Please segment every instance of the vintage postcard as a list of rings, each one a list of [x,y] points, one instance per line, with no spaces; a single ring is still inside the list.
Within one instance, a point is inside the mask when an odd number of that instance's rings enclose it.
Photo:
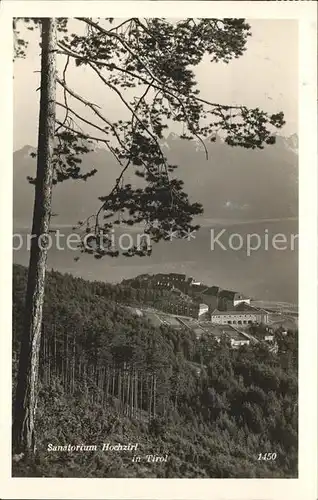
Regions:
[[[1,213],[4,236],[1,251],[2,386],[3,390],[1,498],[236,499],[316,500],[317,403],[317,230],[316,3],[307,2],[89,2],[3,1],[0,5],[2,74],[1,88],[3,176],[1,188]]]

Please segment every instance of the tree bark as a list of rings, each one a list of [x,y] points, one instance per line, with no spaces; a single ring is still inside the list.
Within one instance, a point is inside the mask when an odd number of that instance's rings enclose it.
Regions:
[[[157,383],[156,379],[156,375],[154,375],[153,390],[154,390],[153,403],[153,416],[156,417],[156,381]]]
[[[43,305],[47,256],[47,247],[45,243],[48,235],[51,212],[51,206],[53,171],[52,159],[54,143],[55,125],[56,69],[56,20],[51,18],[43,18],[41,24],[42,28],[41,85],[37,159],[37,171],[35,189],[35,197],[33,214],[32,235],[25,307],[24,331],[21,344],[12,434],[14,451],[18,453],[35,451],[35,421],[37,402],[37,393],[42,314]]]
[[[149,410],[149,417],[151,420],[152,416],[152,412],[153,398],[153,375],[152,373],[151,378],[150,393]]]

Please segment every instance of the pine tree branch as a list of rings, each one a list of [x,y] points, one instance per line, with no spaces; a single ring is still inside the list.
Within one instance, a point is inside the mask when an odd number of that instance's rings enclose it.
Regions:
[[[93,63],[99,66],[101,65],[111,70],[115,69],[116,70],[127,74],[132,77],[137,79],[146,85],[151,85],[155,89],[160,90],[165,98],[169,101],[167,94],[173,99],[178,102],[182,110],[190,132],[197,138],[204,148],[206,159],[208,159],[208,152],[204,142],[200,135],[191,129],[191,121],[189,118],[184,105],[180,96],[176,95],[173,90],[166,86],[156,84],[154,79],[150,82],[145,78],[124,68],[122,68],[113,63],[109,64],[99,60],[95,60],[90,58],[81,56],[65,45],[59,42],[59,46],[62,50],[62,54],[69,56],[82,61],[87,64]],[[241,107],[232,107],[220,105],[212,103],[208,103],[208,101],[204,101],[196,96],[194,95],[188,96],[195,100],[215,107],[227,109],[241,109]]]
[[[117,139],[119,143],[123,148],[127,154],[130,154],[130,151],[125,145],[115,129],[114,125],[110,122],[95,109],[93,104],[88,101],[77,94],[65,84],[65,83],[58,79],[58,83],[60,83],[67,92],[75,98],[84,104],[88,106],[104,121],[109,125],[115,134]],[[97,125],[86,119],[81,116],[69,107],[69,112],[70,112],[79,119],[91,126],[105,133],[105,130]],[[138,101],[135,111],[137,111],[139,106],[141,102],[149,91],[152,85],[149,85],[145,92]],[[96,141],[104,142],[111,149],[110,142],[104,139],[98,138],[94,138],[90,135],[86,137]],[[122,167],[123,166],[120,160],[116,155],[115,157]],[[132,132],[133,130],[134,120],[133,120],[135,116],[133,114],[132,121]],[[149,170],[148,166],[143,162],[141,163]],[[56,103],[60,106],[65,107],[62,103]],[[115,155],[114,150],[110,151]]]
[[[127,154],[130,154],[130,150],[126,147],[116,131],[114,125],[105,118],[99,111],[95,109],[95,105],[91,103],[71,90],[65,83],[58,79],[58,83],[71,95],[78,100],[92,109],[96,114],[100,118],[111,127],[115,134],[117,139],[120,144],[125,150]],[[118,162],[124,169],[119,179],[121,180],[123,174],[127,169],[131,162],[131,160],[125,167],[122,163],[111,146],[108,140],[96,137],[80,132],[81,136],[88,139],[94,140],[105,143]],[[90,121],[84,118],[70,108],[69,111],[70,112],[79,119],[91,126],[105,133],[105,130],[98,126],[94,124]],[[139,106],[141,102],[149,91],[151,87],[150,83],[147,89],[138,101],[135,111],[137,111]],[[134,123],[134,122],[136,114],[132,116],[132,128]],[[64,127],[78,134],[80,134],[74,130],[70,127]],[[142,163],[149,172],[149,167],[142,161]],[[118,182],[111,193],[112,194],[119,184]],[[60,103],[57,103],[59,106],[66,107]]]
[[[65,88],[64,89],[64,100],[66,112],[64,120],[64,124],[67,122],[69,109],[67,102],[67,94]],[[68,54],[65,66],[63,72],[63,80],[66,86],[66,72],[69,64],[70,58],[70,57]],[[56,135],[59,129],[59,128],[63,127],[63,125],[59,125],[61,126],[55,131]]]
[[[72,109],[64,104],[61,103],[57,101],[56,104],[56,105],[61,107],[65,109],[70,113],[71,113],[75,116],[80,120],[92,127],[95,128],[103,133],[105,133],[105,129],[102,128],[90,121],[80,115]],[[104,142],[108,144],[110,141],[102,139],[98,139],[99,140],[103,140]],[[56,131],[57,134],[58,130],[58,128]],[[93,139],[95,139],[97,140],[96,138]]]
[[[136,21],[135,20],[134,18],[130,18],[130,19],[124,21],[118,25],[108,30],[110,32],[117,31],[119,28],[132,21]]]
[[[105,143],[107,146],[108,141],[104,139],[92,136],[81,131],[78,131],[68,125],[62,123],[61,121],[57,120],[56,119],[56,123],[60,124],[58,125],[63,125],[63,129],[64,128],[75,134],[80,138]],[[60,134],[56,135],[59,136],[59,135]]]
[[[130,112],[137,122],[141,127],[151,138],[158,148],[158,152],[161,158],[164,165],[166,166],[166,160],[161,150],[161,148],[156,137],[143,122],[139,117],[135,111],[126,100],[123,96],[121,92],[112,84],[106,80],[98,69],[89,61],[88,64],[96,73],[106,86],[113,90],[117,94],[119,98]]]
[[[80,137],[105,143],[108,148],[122,167],[121,175],[116,179],[116,182],[111,192],[107,197],[109,199],[116,191],[125,173],[129,167],[131,163],[131,159],[130,158],[124,166],[121,161],[113,150],[108,141],[104,139],[91,136],[82,132],[78,132],[73,128],[65,125],[58,121],[60,125],[59,129],[63,124],[66,129],[71,131]],[[138,102],[134,109],[135,114],[133,114],[131,124],[133,133],[134,122],[136,117],[136,113],[141,103],[145,98],[151,87],[150,83],[147,88],[143,94],[138,100]],[[84,118],[69,107],[69,112],[85,123],[105,133],[105,130],[97,125]],[[100,226],[99,221],[99,216],[105,206],[105,200],[99,209],[96,214],[91,215],[86,221],[87,221],[93,217],[95,218],[95,233]],[[68,88],[66,90],[70,93],[75,96],[76,94]],[[64,108],[67,107],[61,103],[57,102],[57,106],[58,105]],[[142,162],[147,170],[149,171],[149,167],[143,162]],[[83,101],[82,97],[80,100]],[[168,170],[167,175],[168,177]]]
[[[125,147],[113,124],[99,112],[96,105],[92,103],[85,99],[67,86],[65,82],[64,82],[58,78],[57,79],[57,83],[58,83],[73,97],[82,103],[86,106],[87,106],[105,123],[110,127],[119,143],[124,149]]]
[[[58,53],[65,55],[69,55],[76,59],[80,60],[87,64],[90,62],[95,64],[99,66],[103,66],[111,70],[115,69],[123,73],[125,73],[139,80],[146,85],[149,85],[150,82],[143,76],[126,69],[118,66],[114,63],[107,63],[104,61],[97,59],[90,58],[86,56],[85,57],[75,52],[69,47],[59,41],[58,45],[63,50]],[[240,111],[247,108],[243,105],[227,105],[213,102],[200,98],[196,94],[190,93],[186,96],[200,103],[205,104],[216,109],[217,110],[221,109],[225,110],[236,110]],[[175,90],[167,86],[162,84],[159,80],[155,79],[152,85],[153,88],[159,90],[166,93],[176,100],[184,106],[179,96],[174,94]],[[155,82],[160,82],[160,86],[158,83]]]
[[[103,28],[97,23],[88,18],[76,18],[76,19],[89,25],[93,27],[99,31],[104,35],[110,37],[116,38],[133,58],[139,62],[144,68],[145,70],[151,78],[158,81],[156,77],[152,73],[147,66],[139,57],[129,46],[125,40],[119,35],[117,33],[111,32],[110,31]]]
[[[132,57],[141,64],[145,70],[152,79],[159,84],[159,88],[162,88],[162,83],[149,69],[146,62],[142,61],[138,55],[131,49],[125,40],[117,34],[109,31],[102,27],[97,23],[88,18],[75,18],[95,28],[106,36],[114,37],[118,40]],[[199,98],[192,93],[188,96],[195,99],[199,102],[201,102],[213,107],[226,109],[236,109],[240,110],[243,106],[238,106],[220,105],[219,103],[215,103]],[[174,90],[166,87],[163,87],[170,92]],[[176,96],[173,97],[176,98]]]

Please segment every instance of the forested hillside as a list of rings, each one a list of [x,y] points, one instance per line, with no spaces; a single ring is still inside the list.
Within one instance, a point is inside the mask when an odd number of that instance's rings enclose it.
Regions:
[[[13,464],[13,476],[56,477],[204,477],[217,478],[262,477],[297,477],[297,366],[298,350],[296,333],[278,339],[279,349],[277,356],[261,345],[233,350],[225,343],[218,344],[206,337],[198,341],[189,330],[174,330],[166,326],[155,327],[144,319],[133,316],[124,305],[137,299],[127,290],[118,286],[86,281],[53,271],[48,274],[45,301],[40,367],[40,393],[37,420],[37,454]],[[21,337],[27,270],[21,266],[13,266],[13,353],[16,360]],[[49,445],[121,443],[138,443],[138,452],[98,451],[76,453],[46,451]],[[167,462],[159,463],[132,460],[135,454],[143,457],[149,454],[168,455]],[[258,460],[261,453],[276,453],[276,460]],[[13,372],[14,381],[17,367],[14,361]]]

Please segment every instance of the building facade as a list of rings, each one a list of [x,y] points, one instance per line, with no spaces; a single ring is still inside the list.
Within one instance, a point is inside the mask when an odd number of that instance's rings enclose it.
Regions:
[[[200,319],[204,317],[208,314],[209,310],[209,306],[207,304],[201,303],[199,304],[198,315],[198,319]]]
[[[224,324],[233,325],[249,325],[255,323],[261,323],[268,324],[268,315],[266,312],[257,310],[253,311],[224,311],[214,310],[211,315],[211,322],[214,324],[219,324],[226,325]]]

